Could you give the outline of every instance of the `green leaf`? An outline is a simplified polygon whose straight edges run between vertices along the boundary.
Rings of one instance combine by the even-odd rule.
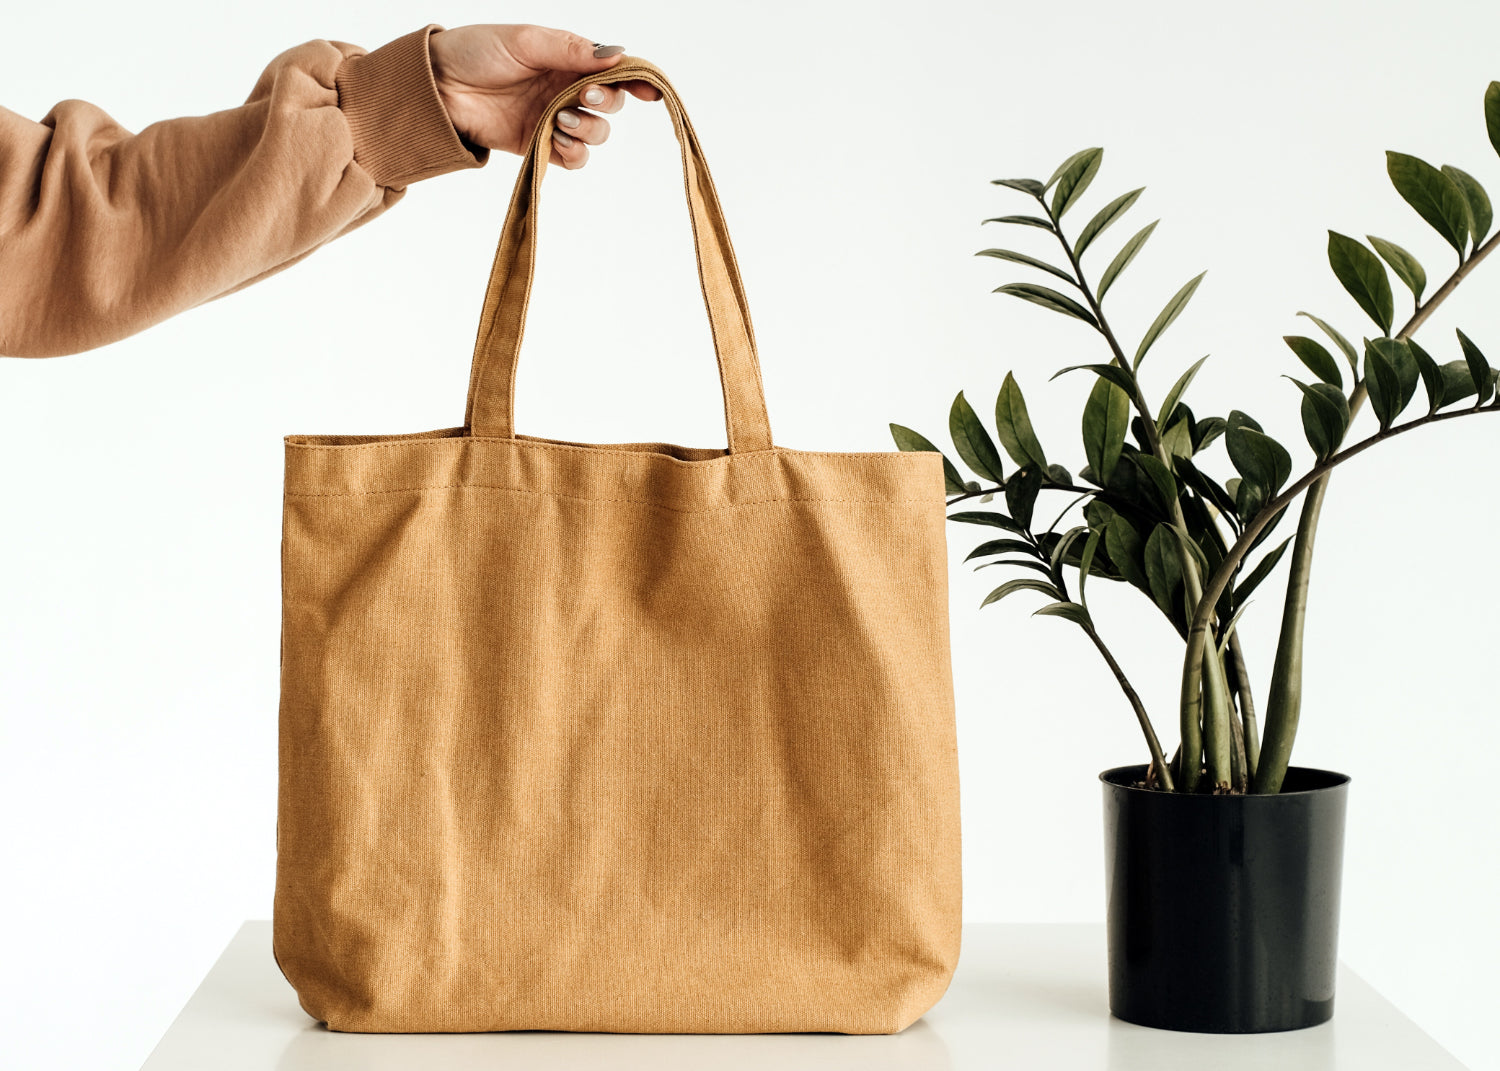
[[[1047,605],[1033,612],[1033,616],[1044,615],[1063,617],[1084,627],[1091,627],[1092,623],[1086,608],[1080,604],[1064,601],[1059,601]]]
[[[992,292],[1008,294],[1040,305],[1054,311],[1076,317],[1097,328],[1097,322],[1091,313],[1075,300],[1047,287],[1026,283],[1011,283],[997,288]]]
[[[1169,301],[1159,314],[1143,338],[1133,360],[1133,368],[1137,370],[1145,354],[1164,331],[1180,314],[1201,282],[1206,272],[1195,277],[1182,287]]]
[[[1215,417],[1206,417],[1200,420],[1195,421],[1194,432],[1195,451],[1200,451],[1204,449],[1225,432],[1227,424],[1223,418]]]
[[[1008,372],[997,397],[996,406],[996,421],[998,435],[1006,450],[1017,465],[1033,465],[1040,470],[1045,470],[1047,466],[1046,458],[1032,426],[1023,394],[1012,373]]]
[[[964,560],[968,561],[980,557],[985,557],[1007,553],[1021,553],[1035,557],[1037,552],[1033,544],[1023,540],[1013,539],[999,539],[986,542],[980,545],[968,554]]]
[[[980,511],[966,511],[950,514],[946,519],[952,522],[976,524],[997,527],[1018,534],[1026,535],[1026,529],[1007,516],[996,512]]]
[[[1098,212],[1084,227],[1075,243],[1073,251],[1075,257],[1080,257],[1099,235],[1128,210],[1145,190],[1138,188],[1115,199]]]
[[[1179,479],[1222,513],[1237,522],[1237,509],[1232,495],[1208,476],[1204,474],[1187,458],[1176,458],[1173,463]]]
[[[1080,604],[1086,606],[1085,586],[1092,569],[1097,552],[1103,536],[1103,530],[1099,528],[1091,528],[1079,564],[1078,596]]]
[[[1183,585],[1177,538],[1166,524],[1158,524],[1147,539],[1144,554],[1144,565],[1150,593],[1161,611],[1175,622]]]
[[[1040,198],[1045,191],[1041,183],[1033,179],[998,179],[990,181],[994,184],[1018,190]]]
[[[1173,413],[1184,392],[1191,383],[1204,363],[1209,358],[1207,354],[1191,366],[1181,375],[1168,393],[1161,406],[1156,421],[1156,426],[1159,432],[1164,430],[1168,419]]]
[[[1130,403],[1125,391],[1105,378],[1099,378],[1095,382],[1082,415],[1082,433],[1086,457],[1101,486],[1106,486],[1118,460],[1129,425]]]
[[[1441,169],[1458,187],[1463,195],[1469,209],[1469,222],[1473,243],[1476,248],[1484,241],[1493,222],[1493,209],[1489,198],[1482,184],[1470,174],[1450,165],[1444,165]]]
[[[1147,476],[1159,497],[1159,506],[1164,516],[1172,516],[1172,503],[1176,500],[1177,494],[1176,481],[1165,465],[1153,455],[1141,453],[1131,455],[1137,467]]]
[[[943,460],[946,490],[947,494],[964,494],[967,490],[960,474],[952,463],[936,446],[923,436],[911,429],[892,422],[889,426],[894,440],[899,450],[905,452],[929,451],[939,453]]]
[[[1105,546],[1111,560],[1121,572],[1127,581],[1149,594],[1151,589],[1142,562],[1144,543],[1135,528],[1124,518],[1117,514],[1109,520],[1105,530]]]
[[[1395,371],[1381,352],[1367,344],[1365,359],[1366,376],[1365,381],[1372,408],[1376,415],[1382,430],[1389,428],[1399,413],[1399,398],[1400,390]]]
[[[1116,511],[1107,503],[1094,496],[1083,508],[1082,512],[1086,522],[1091,528],[1102,528],[1108,523],[1109,519],[1116,515]]]
[[[1441,368],[1437,365],[1433,358],[1412,339],[1406,339],[1407,346],[1418,367],[1429,402],[1428,416],[1434,413],[1444,404],[1444,379]]]
[[[1248,603],[1238,607],[1228,620],[1219,627],[1220,638],[1217,642],[1217,649],[1222,658],[1225,654],[1232,634],[1238,623],[1239,619],[1248,607]]]
[[[1192,433],[1192,420],[1184,414],[1160,435],[1160,441],[1164,450],[1174,459],[1193,456],[1194,448]]]
[[[1454,248],[1462,262],[1469,228],[1469,209],[1463,194],[1451,177],[1417,157],[1387,150],[1387,168],[1391,181],[1402,198]]]
[[[1470,371],[1477,394],[1476,407],[1484,404],[1489,400],[1491,377],[1491,368],[1486,358],[1473,342],[1460,330],[1456,330],[1465,361]]]
[[[1176,538],[1180,545],[1195,560],[1201,576],[1207,576],[1212,573],[1212,569],[1202,548],[1189,536],[1174,526],[1168,526],[1168,531]]]
[[[1063,585],[1062,565],[1073,543],[1087,532],[1087,528],[1083,526],[1075,526],[1058,538],[1053,545],[1049,557],[1049,564],[1054,581],[1061,589]]]
[[[1372,235],[1366,237],[1375,249],[1413,293],[1414,302],[1419,304],[1427,282],[1425,270],[1413,255],[1400,246]]]
[[[1451,405],[1474,394],[1475,390],[1471,372],[1465,359],[1444,363],[1440,368],[1443,378],[1444,405]]]
[[[1136,256],[1159,222],[1159,219],[1149,224],[1127,241],[1105,270],[1096,289],[1096,300],[1101,303],[1106,293],[1124,270]]]
[[[1304,316],[1314,321],[1344,353],[1355,375],[1356,381],[1358,378],[1358,358],[1356,350],[1347,338],[1322,319],[1308,312],[1299,312],[1298,315]]]
[[[949,420],[950,433],[959,456],[973,471],[1002,485],[1004,481],[1002,460],[988,432],[960,390],[952,405]]]
[[[1252,553],[1266,541],[1289,513],[1295,512],[1287,508],[1288,504],[1282,506],[1264,525],[1259,533],[1252,542],[1247,554]]]
[[[1302,362],[1321,381],[1342,389],[1343,379],[1335,358],[1319,343],[1307,336],[1284,336],[1284,340]]]
[[[1059,165],[1045,184],[1044,189],[1050,189],[1061,179],[1063,175],[1083,161],[1091,154],[1098,152],[1102,153],[1101,149],[1089,148],[1078,151],[1072,154]]]
[[[1226,436],[1226,447],[1232,463],[1243,479],[1239,491],[1244,492],[1246,483],[1253,484],[1267,498],[1275,495],[1290,476],[1292,465],[1290,455],[1276,440],[1244,424],[1237,424],[1231,420]],[[1246,503],[1237,496],[1237,503],[1241,515],[1248,520],[1257,511],[1246,507]]]
[[[1247,413],[1236,409],[1231,411],[1226,421],[1227,428],[1246,427],[1256,431],[1264,431],[1262,425]]]
[[[1500,81],[1493,81],[1487,88],[1484,100],[1484,106],[1487,129],[1490,141],[1496,152],[1500,154]]]
[[[1085,149],[1074,153],[1057,166],[1051,176],[1044,185],[1044,191],[1051,188],[1067,170],[1092,151],[1092,149]]]
[[[1133,394],[1136,386],[1134,378],[1128,369],[1114,364],[1089,364],[1071,366],[1061,369],[1050,378],[1049,382],[1069,372],[1077,370],[1088,370],[1119,387],[1129,395]]]
[[[1005,494],[1007,505],[1012,517],[1029,529],[1036,500],[1042,484],[1042,472],[1035,464],[1022,467],[1006,481]]]
[[[1303,393],[1301,412],[1305,435],[1316,456],[1322,461],[1336,452],[1347,431],[1351,416],[1347,400],[1340,389],[1329,384],[1320,382],[1309,385],[1287,376]]]
[[[1037,591],[1047,595],[1056,601],[1062,601],[1062,595],[1053,585],[1047,582],[1023,577],[1006,582],[995,589],[981,602],[981,608],[998,601],[1015,592],[1025,590]]]
[[[1420,370],[1404,339],[1378,338],[1366,341],[1366,383],[1373,409],[1382,420],[1382,428],[1388,427],[1405,408],[1414,395],[1420,376]],[[1371,376],[1371,353],[1375,353],[1382,369]],[[1389,372],[1393,378],[1384,377],[1384,372]],[[1389,421],[1384,417],[1388,411]]]
[[[1071,163],[1056,177],[1051,208],[1054,218],[1060,219],[1086,190],[1099,170],[1103,154],[1103,148],[1093,148],[1076,154]]]
[[[1229,480],[1226,485],[1233,484],[1237,513],[1248,521],[1256,517],[1272,496],[1268,493],[1266,488],[1252,480],[1241,478]]]
[[[1054,230],[1052,225],[1047,219],[1029,215],[1009,215],[982,220],[985,224],[993,222],[1024,225],[1042,228],[1050,232]]]
[[[1065,467],[1055,464],[1049,464],[1044,475],[1053,483],[1065,487],[1072,485],[1072,476]]]
[[[1240,607],[1248,597],[1272,571],[1283,555],[1287,547],[1293,541],[1291,536],[1273,550],[1266,553],[1244,580],[1234,589],[1233,604]]]
[[[1048,263],[1025,254],[1005,249],[992,248],[979,251],[975,255],[995,258],[1034,267],[1047,272],[1071,284],[1075,281],[1071,274]]]
[[[1393,299],[1388,276],[1384,267],[1378,257],[1358,241],[1330,230],[1328,244],[1328,255],[1331,267],[1340,282],[1361,307],[1381,329],[1383,335],[1389,335],[1394,314]]]
[[[1050,579],[1052,575],[1050,569],[1043,563],[1035,559],[1021,558],[1005,558],[987,562],[975,567],[974,571],[977,572],[987,567],[1008,566],[1032,570],[1040,573]]]

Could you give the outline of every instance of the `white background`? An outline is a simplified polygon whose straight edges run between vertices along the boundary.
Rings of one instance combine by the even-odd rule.
[[[1357,336],[1371,329],[1326,268],[1325,229],[1378,234],[1410,247],[1440,279],[1453,255],[1387,185],[1382,150],[1396,148],[1468,169],[1500,195],[1500,164],[1483,133],[1481,94],[1500,73],[1500,9],[1489,3],[1177,3],[707,4],[693,0],[529,5],[279,2],[241,6],[78,1],[65,11],[12,4],[0,36],[0,103],[37,120],[65,97],[95,101],[127,127],[238,105],[275,53],[316,36],[375,46],[426,23],[526,21],[567,27],[658,61],[681,89],[713,164],[752,301],[776,439],[786,447],[887,450],[892,419],[941,438],[958,388],[986,415],[1006,370],[1016,370],[1050,456],[1076,470],[1084,376],[1046,381],[1062,365],[1105,358],[1085,326],[989,291],[1026,273],[972,253],[1002,240],[1041,254],[1042,232],[1003,233],[982,218],[1026,209],[1025,197],[988,184],[1000,176],[1045,177],[1072,150],[1103,144],[1106,163],[1072,225],[1119,192],[1147,185],[1139,205],[1099,243],[1094,273],[1135,228],[1161,217],[1159,230],[1110,298],[1116,327],[1133,340],[1182,281],[1209,268],[1199,295],[1146,362],[1145,387],[1156,400],[1190,361],[1212,352],[1189,399],[1200,416],[1246,408],[1306,459],[1283,334],[1313,332],[1296,310],[1318,311]],[[57,360],[0,362],[0,836],[4,849],[0,1064],[18,1068],[135,1069],[243,918],[270,917],[274,854],[282,436],[291,433],[394,433],[458,425],[480,300],[517,160],[496,154],[487,168],[418,183],[389,214],[278,277],[108,348]],[[1347,465],[1328,494],[1312,593],[1301,762],[1352,773],[1341,955],[1472,1068],[1500,1068],[1487,1022],[1499,1000],[1494,687],[1494,424],[1476,417],[1416,433]],[[582,441],[659,440],[722,446],[720,408],[669,127],[656,106],[632,102],[587,170],[547,176],[542,251],[517,407],[521,431]],[[1100,769],[1146,757],[1131,716],[1107,671],[1071,624],[1028,617],[1025,597],[977,611],[996,575],[961,565],[980,531],[953,525],[952,617],[963,773],[967,917],[977,921],[1101,919]],[[1142,598],[1097,584],[1095,614],[1165,733],[1172,725],[1179,642]],[[1483,265],[1419,338],[1443,361],[1458,356],[1451,329],[1459,323],[1500,363],[1500,262]],[[1263,699],[1284,570],[1241,625]],[[1209,468],[1230,474],[1219,446]]]

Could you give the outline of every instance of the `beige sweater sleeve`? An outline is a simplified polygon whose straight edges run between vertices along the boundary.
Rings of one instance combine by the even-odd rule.
[[[460,169],[484,166],[490,152],[459,137],[437,93],[428,50],[428,34],[443,28],[432,23],[370,52],[345,42],[314,39],[273,58],[243,105],[216,113],[159,121],[132,135],[91,102],[64,100],[36,123],[0,106],[0,356],[43,357],[82,352],[125,338],[182,311],[234,292],[294,264],[322,245],[377,217],[402,197],[409,183]]]

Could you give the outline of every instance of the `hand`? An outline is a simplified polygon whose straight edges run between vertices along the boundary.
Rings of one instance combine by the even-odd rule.
[[[598,48],[579,35],[545,27],[524,25],[476,25],[435,32],[428,41],[438,92],[458,133],[476,145],[523,155],[542,112],[551,99],[581,75],[605,70],[618,63],[623,50],[616,46]],[[647,102],[661,99],[657,88],[639,80],[588,87],[583,97],[591,112],[575,107],[560,110],[553,130],[549,162],[571,170],[585,165],[591,145],[601,145],[609,135],[609,123],[597,113],[614,113],[623,106],[625,92]]]

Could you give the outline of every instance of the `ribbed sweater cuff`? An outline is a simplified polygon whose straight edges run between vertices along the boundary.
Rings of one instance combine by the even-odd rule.
[[[431,23],[361,56],[351,56],[340,65],[335,80],[340,106],[351,128],[356,160],[379,185],[398,189],[419,180],[461,169],[481,167],[488,161],[489,149],[467,143],[455,129],[438,94],[428,46],[429,34],[445,28]]]

